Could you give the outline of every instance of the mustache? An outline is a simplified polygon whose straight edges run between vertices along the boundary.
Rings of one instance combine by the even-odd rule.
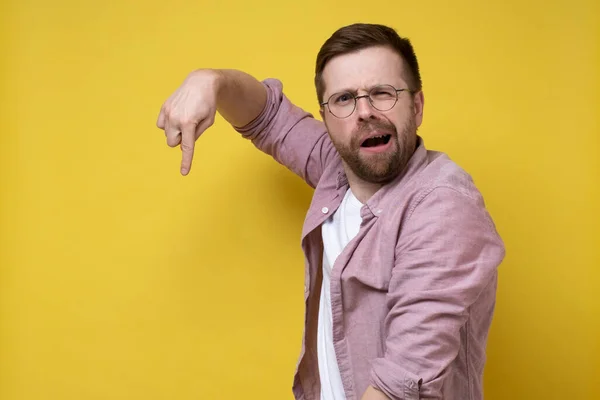
[[[379,120],[372,120],[370,121],[362,122],[355,130],[355,134],[361,135],[367,133],[375,131],[380,131],[391,134],[397,134],[396,128],[391,122]]]

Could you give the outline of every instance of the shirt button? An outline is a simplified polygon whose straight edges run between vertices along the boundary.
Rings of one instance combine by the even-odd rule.
[[[329,210],[327,207],[323,207],[321,210],[323,214],[327,214]]]
[[[382,209],[378,209],[376,212],[378,214],[380,214],[384,211]]]

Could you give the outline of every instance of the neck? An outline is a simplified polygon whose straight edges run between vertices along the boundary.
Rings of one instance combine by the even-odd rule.
[[[348,182],[354,196],[364,205],[384,184],[373,183],[365,181],[356,176],[351,170],[344,162],[344,167]]]

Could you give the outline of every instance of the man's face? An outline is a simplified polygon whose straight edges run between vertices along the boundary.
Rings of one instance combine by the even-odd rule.
[[[423,95],[421,91],[413,97],[408,91],[398,92],[398,102],[388,111],[381,111],[372,106],[368,98],[357,99],[355,111],[347,118],[338,118],[330,113],[326,105],[322,108],[321,115],[331,138],[346,167],[357,177],[366,182],[383,184],[392,180],[400,173],[414,152],[416,141],[416,132],[422,121]],[[356,52],[335,57],[327,63],[323,71],[323,79],[325,86],[323,102],[328,101],[332,95],[345,92],[350,92],[357,96],[368,94],[372,88],[381,85],[390,85],[397,89],[410,89],[405,79],[403,60],[399,55],[387,47],[371,47]],[[347,101],[347,97],[338,98],[338,104]]]

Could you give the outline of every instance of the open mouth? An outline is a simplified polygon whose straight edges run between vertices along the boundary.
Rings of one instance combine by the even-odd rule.
[[[392,136],[388,134],[386,135],[377,136],[369,138],[362,142],[361,147],[375,147],[385,145],[388,143]]]

